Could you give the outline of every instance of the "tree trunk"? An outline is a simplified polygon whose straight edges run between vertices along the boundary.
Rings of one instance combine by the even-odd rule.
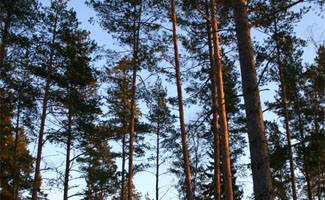
[[[42,152],[43,142],[45,123],[47,111],[47,106],[49,95],[50,86],[52,73],[52,68],[54,53],[54,43],[56,39],[56,33],[58,17],[58,13],[56,13],[55,22],[53,29],[53,34],[51,43],[50,58],[49,57],[48,71],[46,83],[45,92],[43,100],[43,107],[41,120],[41,124],[39,134],[37,157],[35,170],[35,174],[32,193],[32,200],[37,200],[38,192],[38,191],[40,187],[40,165]]]
[[[123,133],[122,142],[122,176],[121,181],[122,179],[121,192],[121,200],[125,200],[125,188],[124,190],[125,186],[125,168],[126,154],[125,149],[126,151],[126,133]]]
[[[253,54],[252,44],[250,36],[250,32],[246,7],[245,0],[232,0],[232,4],[234,15],[238,45],[240,61],[242,81],[243,93],[245,105],[247,123],[249,143],[251,159],[251,164],[254,187],[254,195],[256,200],[274,200],[271,178],[270,172],[268,152],[264,128],[264,124],[256,76],[255,65]]]
[[[215,0],[211,0],[211,9],[213,26],[214,60],[214,67],[213,65],[214,70],[217,69],[217,80],[215,79],[212,81],[217,81],[218,94],[219,104],[219,108],[220,114],[219,114],[221,133],[221,139],[222,141],[221,146],[223,169],[223,177],[225,193],[225,200],[233,200],[232,176],[231,169],[229,149],[229,138],[228,125],[226,113],[225,99],[223,83],[222,67],[220,53],[219,45],[218,28],[216,14],[216,7]]]
[[[156,144],[157,146],[156,151],[157,149],[156,156],[156,200],[159,200],[159,162],[160,144],[159,146],[160,142],[160,120],[159,118],[160,114],[158,114],[157,127],[157,139]],[[160,99],[158,95],[158,106],[160,105],[160,101],[159,101]]]
[[[292,188],[293,200],[297,200],[296,193],[296,185],[294,169],[293,156],[291,145],[291,137],[289,125],[289,119],[287,105],[287,95],[286,86],[283,77],[282,64],[280,56],[280,47],[277,29],[277,24],[275,18],[275,25],[276,43],[277,57],[278,67],[280,79],[282,94],[282,102],[284,111],[285,125],[287,139],[288,145],[289,160],[290,166],[291,182]]]
[[[138,56],[139,40],[139,36],[141,17],[142,7],[142,3],[140,3],[140,9],[138,15],[139,13],[138,19],[137,16],[137,5],[138,4],[134,3],[134,30],[133,34],[134,38],[133,49],[133,73],[132,82],[131,103],[131,114],[130,131],[129,152],[129,167],[128,188],[128,200],[132,200],[133,196],[132,188],[133,184],[132,185],[133,177],[133,153],[134,133],[134,123],[136,104],[135,94],[136,92],[136,78],[137,74]]]
[[[91,187],[90,182],[88,179],[87,188],[87,193],[86,200],[91,200]]]
[[[213,179],[214,179],[213,183],[214,187],[214,199],[216,200],[220,200],[221,198],[220,181],[220,145],[219,126],[217,118],[218,118],[218,105],[216,91],[216,69],[214,66],[214,59],[211,34],[210,22],[208,20],[207,22],[208,43],[209,51],[210,64],[211,68],[210,73],[211,87],[210,87],[212,98],[212,111],[213,117],[212,128],[214,139],[213,145],[214,149],[214,174]],[[209,7],[207,1],[206,3],[206,12],[208,15],[209,11]]]
[[[187,144],[185,125],[184,116],[182,92],[180,73],[179,58],[177,40],[177,33],[176,26],[177,22],[176,19],[175,4],[174,0],[171,0],[171,11],[173,27],[173,37],[174,47],[175,61],[175,65],[177,84],[177,90],[178,98],[179,112],[180,124],[182,141],[182,145],[184,160],[184,164],[186,180],[185,180],[187,192],[187,199],[189,200],[193,200],[193,195],[190,170],[189,156]]]
[[[63,200],[67,200],[68,198],[69,183],[70,167],[70,155],[71,149],[72,131],[72,109],[70,105],[68,116],[68,121],[67,142],[66,159],[65,177],[64,186],[64,195]]]

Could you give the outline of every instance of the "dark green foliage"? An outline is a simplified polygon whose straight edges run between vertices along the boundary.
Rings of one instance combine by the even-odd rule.
[[[81,163],[80,168],[82,175],[86,182],[86,187],[81,195],[87,200],[94,199],[106,199],[117,193],[118,183],[117,167],[114,161],[114,157],[110,151],[111,147],[106,142],[107,137],[105,132],[100,131],[99,129],[92,131],[91,135],[87,136],[87,141],[82,146],[83,156],[77,159],[78,163]]]
[[[0,2],[0,75],[0,130],[0,152],[1,156],[0,163],[0,172],[1,170],[0,180],[1,184],[0,189],[0,199],[26,198],[26,191],[31,191],[31,182],[32,164],[33,160],[27,148],[29,141],[27,134],[33,130],[33,121],[37,113],[35,100],[36,100],[38,93],[33,82],[33,78],[29,71],[33,58],[33,54],[31,48],[33,45],[32,34],[38,21],[39,14],[38,7],[38,2],[33,0],[23,1],[18,0],[10,1],[5,1]]]
[[[2,0],[0,3],[0,37],[1,41],[0,50],[0,80],[10,78],[11,74],[6,73],[14,68],[15,56],[20,53],[21,54],[24,47],[31,37],[33,31],[36,23],[37,23],[39,15],[38,13],[39,9],[38,0]],[[19,48],[22,47],[22,49]]]
[[[291,196],[290,191],[290,173],[288,164],[287,159],[288,161],[288,155],[287,150],[285,133],[282,133],[279,129],[278,125],[274,122],[270,122],[266,121],[265,123],[265,127],[269,150],[270,161],[270,165],[272,177],[272,181],[274,192],[275,199],[290,199]]]
[[[107,90],[106,102],[107,102],[108,111],[106,115],[109,119],[106,123],[110,132],[110,138],[118,140],[122,138],[123,134],[127,135],[129,131],[131,99],[131,61],[126,58],[120,61],[118,65],[111,69],[107,69],[107,79],[109,84]],[[145,149],[147,145],[144,142],[144,137],[143,133],[149,132],[149,128],[148,125],[140,121],[140,118],[142,114],[137,105],[136,107],[135,118],[135,139],[136,145],[134,150],[136,157],[140,157],[144,155]]]
[[[325,197],[324,185],[325,181],[325,171],[324,156],[325,148],[324,115],[325,117],[323,100],[324,98],[324,88],[325,76],[324,72],[325,54],[325,50],[324,45],[320,45],[317,50],[317,54],[315,60],[313,64],[306,67],[307,68],[303,75],[305,83],[303,90],[306,103],[303,112],[307,123],[305,126],[305,130],[307,134],[305,135],[306,145],[306,149],[302,149],[307,158],[310,175],[310,179],[312,187],[312,191],[313,196],[320,199]]]

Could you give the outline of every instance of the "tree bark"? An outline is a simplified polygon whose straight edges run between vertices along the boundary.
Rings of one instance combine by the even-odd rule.
[[[293,156],[291,145],[291,136],[289,124],[289,120],[287,104],[287,96],[286,85],[283,78],[282,64],[280,56],[280,47],[278,35],[276,18],[275,21],[275,25],[276,43],[277,57],[278,67],[280,79],[282,94],[282,103],[284,111],[285,125],[287,140],[288,144],[289,162],[290,166],[291,182],[293,198],[293,200],[297,200],[296,191],[296,185],[294,169]]]
[[[35,170],[35,174],[32,193],[32,200],[37,200],[38,192],[38,191],[40,187],[40,165],[42,152],[43,142],[45,123],[47,111],[47,106],[49,95],[50,86],[52,73],[52,68],[54,53],[54,43],[56,39],[56,33],[58,17],[58,13],[56,13],[55,21],[53,29],[53,34],[51,43],[50,58],[49,57],[48,71],[46,83],[45,92],[43,100],[43,107],[42,111],[41,124],[39,134],[37,157]]]
[[[226,113],[225,99],[223,83],[222,66],[219,46],[218,27],[216,15],[216,7],[215,0],[211,0],[211,10],[213,27],[214,59],[214,67],[213,65],[214,70],[217,69],[217,80],[213,78],[213,81],[217,81],[218,94],[219,104],[219,114],[221,133],[221,139],[222,141],[221,146],[223,169],[223,175],[225,194],[225,200],[233,200],[232,176],[231,169],[229,149],[229,138],[228,125]]]
[[[213,145],[214,149],[214,155],[213,153],[214,163],[214,174],[213,179],[214,179],[213,183],[214,187],[214,199],[216,200],[220,200],[221,198],[220,181],[220,137],[219,132],[218,113],[218,106],[216,90],[216,69],[214,66],[214,59],[211,34],[210,22],[208,20],[207,22],[208,43],[209,51],[210,64],[211,68],[210,73],[211,87],[210,87],[212,98],[212,103],[211,107],[213,118],[212,124],[212,128],[214,139]],[[209,7],[207,1],[206,3],[206,12],[208,15],[209,11]]]
[[[159,146],[160,142],[160,117],[159,119],[160,114],[158,112],[157,128],[157,135],[156,146],[157,144],[156,151],[157,151],[156,154],[156,200],[159,200],[159,162],[160,144]],[[158,95],[158,107],[160,104],[160,98]]]
[[[184,160],[184,165],[186,180],[185,179],[187,194],[187,200],[193,200],[193,195],[190,170],[189,156],[187,144],[185,125],[184,116],[182,92],[181,80],[180,75],[179,57],[177,39],[177,32],[176,27],[177,23],[175,7],[175,3],[174,0],[171,0],[171,13],[173,28],[173,38],[174,48],[175,62],[175,66],[177,85],[178,102],[179,108],[179,112],[180,124],[182,141],[182,145]]]
[[[126,133],[123,133],[122,140],[122,176],[121,181],[122,179],[121,190],[121,200],[125,200],[125,188],[124,190],[125,186],[125,169],[126,155],[126,151],[125,153],[126,147]]]
[[[135,123],[134,119],[135,117],[136,99],[135,95],[136,91],[136,79],[137,73],[139,42],[139,36],[141,17],[142,7],[142,3],[140,3],[139,15],[137,18],[137,5],[138,4],[134,3],[134,29],[133,34],[134,38],[133,49],[133,74],[132,81],[131,102],[131,114],[130,131],[129,152],[129,167],[128,188],[128,200],[132,200],[133,196],[132,188],[133,184],[132,182],[133,180],[133,153],[134,133],[134,129]]]
[[[69,183],[70,167],[70,155],[71,149],[72,131],[72,109],[70,105],[68,116],[68,121],[67,142],[66,159],[65,177],[64,186],[64,195],[63,200],[67,200],[68,198]]]
[[[250,32],[246,7],[245,0],[232,0],[232,4],[236,28],[236,32],[239,52],[241,72],[243,92],[245,105],[248,133],[251,160],[251,164],[254,187],[254,195],[256,200],[274,200],[271,178],[267,145],[265,136],[263,116],[262,113],[260,99],[256,77],[255,64],[253,54],[252,44],[250,36]]]

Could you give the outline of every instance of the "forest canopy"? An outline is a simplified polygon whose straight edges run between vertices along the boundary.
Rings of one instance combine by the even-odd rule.
[[[324,22],[324,0],[250,0],[182,0],[90,0],[78,1],[82,8],[75,6],[77,0],[0,0],[0,200],[38,199],[133,200],[169,199],[192,200],[230,200],[239,199],[272,200],[325,199],[325,134],[324,130],[325,102],[325,43],[324,26],[315,31],[304,25],[308,15],[310,21],[320,19]],[[297,32],[297,26],[310,30],[305,33]],[[96,35],[95,31],[105,32],[104,37]],[[90,13],[94,16],[85,20],[85,16]]]

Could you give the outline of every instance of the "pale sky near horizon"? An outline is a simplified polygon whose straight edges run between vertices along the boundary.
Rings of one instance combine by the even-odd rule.
[[[95,17],[95,12],[90,8],[85,5],[83,0],[70,0],[68,5],[74,9],[77,13],[77,17],[81,23],[81,28],[89,30],[91,34],[91,38],[95,40],[100,45],[105,45],[105,48],[117,48],[112,39],[106,32],[100,28],[98,24],[93,25],[88,22],[90,17]],[[302,19],[295,29],[297,36],[303,39],[308,39],[308,34],[312,34],[310,30],[314,30],[314,34],[315,40],[321,40],[324,42],[325,37],[324,32],[324,20],[310,12]],[[144,196],[147,192],[152,199],[155,197],[155,177],[149,173],[140,173],[135,176],[134,183],[138,192],[141,192]],[[51,155],[57,155],[50,158],[50,162],[56,163],[55,166],[64,161],[64,152],[62,148],[53,147],[53,145],[46,145],[44,152],[44,156],[45,158]],[[310,42],[306,48],[303,57],[304,62],[312,63],[315,56],[315,49]],[[238,179],[247,185],[245,187],[244,200],[252,193],[252,181],[250,177],[245,179]],[[48,192],[50,200],[54,200],[61,199],[63,196],[61,191],[55,189]],[[274,92],[270,91],[268,92],[262,92],[261,95],[262,102],[268,100],[273,97]],[[168,200],[177,199],[172,189],[164,199]],[[186,109],[185,114],[187,117],[187,122],[190,118],[190,116],[194,116],[196,111]],[[264,119],[273,119],[276,115],[269,113],[264,113]],[[55,173],[49,173],[44,177],[55,177]],[[169,184],[172,177],[168,177],[164,184]],[[46,6],[48,4],[49,0],[42,0]],[[75,181],[71,181],[71,183],[81,183],[79,179]],[[74,190],[70,190],[68,194],[72,195]],[[245,163],[249,162],[248,158],[246,157]],[[248,147],[246,151],[249,156]],[[74,197],[73,200],[80,199]],[[258,34],[253,31],[252,34]],[[102,61],[99,65],[103,65]],[[44,185],[44,189],[48,186]]]

